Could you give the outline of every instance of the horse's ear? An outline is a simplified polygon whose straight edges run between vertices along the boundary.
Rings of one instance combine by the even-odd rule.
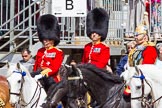
[[[78,74],[77,65],[71,65],[72,67],[72,73],[71,74],[76,76]]]
[[[17,68],[20,69],[20,63],[17,63]]]
[[[8,69],[10,66],[8,61],[6,64]]]

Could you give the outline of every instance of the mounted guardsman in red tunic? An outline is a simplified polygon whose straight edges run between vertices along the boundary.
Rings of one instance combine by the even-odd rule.
[[[109,20],[109,16],[107,11],[101,8],[96,8],[94,9],[88,13],[86,20],[86,28],[87,36],[93,41],[85,45],[84,50],[83,56],[82,59],[82,63],[90,63],[94,65],[99,68],[104,69],[106,69],[106,67],[110,58],[110,47],[102,42],[106,39],[108,31]]]
[[[44,76],[49,77],[53,77],[53,78],[55,82],[59,82],[60,81],[60,77],[58,75],[59,68],[60,68],[63,61],[64,56],[63,51],[55,47],[59,44],[60,40],[60,30],[57,19],[55,16],[48,14],[40,16],[40,17],[37,22],[37,30],[39,39],[45,47],[40,48],[37,53],[34,67],[34,71],[38,71],[39,70],[41,71],[41,75]]]

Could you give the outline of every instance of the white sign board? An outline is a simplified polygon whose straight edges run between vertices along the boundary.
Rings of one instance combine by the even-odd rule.
[[[57,17],[84,17],[86,16],[87,8],[87,0],[52,0],[52,14],[56,16]]]

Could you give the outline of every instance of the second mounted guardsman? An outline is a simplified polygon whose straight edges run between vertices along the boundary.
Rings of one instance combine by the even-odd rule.
[[[106,39],[108,31],[109,19],[109,15],[107,11],[105,9],[101,8],[94,8],[94,9],[90,11],[87,15],[86,24],[86,30],[87,36],[93,41],[85,45],[84,50],[84,51],[82,59],[82,63],[90,63],[101,69],[107,69],[108,62],[110,58],[110,47],[102,42]]]
[[[63,61],[64,55],[63,51],[56,47],[59,44],[60,40],[60,30],[57,19],[54,15],[48,14],[47,14],[40,16],[40,17],[37,22],[37,30],[39,39],[42,43],[44,47],[40,48],[37,53],[34,67],[34,71],[39,71],[41,76],[44,77],[46,77],[48,79],[52,79],[54,80],[49,82],[54,82],[56,83],[60,81],[60,78],[58,74],[59,68],[60,68]],[[45,82],[46,83],[49,81]]]

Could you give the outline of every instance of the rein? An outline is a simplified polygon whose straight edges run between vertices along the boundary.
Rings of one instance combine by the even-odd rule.
[[[35,104],[37,106],[35,108],[37,108],[38,101],[39,101],[41,93],[41,88],[42,88],[38,83],[37,81],[37,86],[33,96],[32,96],[31,100],[27,103],[24,102],[26,101],[22,100],[25,104],[26,105],[21,105],[23,106],[24,106],[24,107],[29,105],[31,103],[35,96],[37,92],[38,88],[39,87],[40,87],[39,90],[40,92],[38,97],[31,107],[32,108]]]
[[[79,79],[83,80],[83,76],[81,70],[78,68],[76,68],[79,73],[79,76],[72,77],[68,77],[68,80],[79,80]]]
[[[152,105],[152,106],[159,100],[162,98],[162,96],[161,96],[150,104]]]
[[[118,94],[119,91],[120,92],[125,85],[126,83],[125,81],[122,86],[121,84],[121,87],[120,87],[116,90],[117,91],[113,93],[115,94],[113,94],[104,101],[101,105],[97,106],[97,108],[101,108],[109,101],[117,94]]]

